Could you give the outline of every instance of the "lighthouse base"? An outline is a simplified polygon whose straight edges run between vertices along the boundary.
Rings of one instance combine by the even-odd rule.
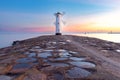
[[[63,35],[61,33],[57,33],[54,35]]]

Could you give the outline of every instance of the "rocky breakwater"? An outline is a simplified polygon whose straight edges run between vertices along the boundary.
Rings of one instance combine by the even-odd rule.
[[[0,80],[119,80],[120,78],[111,71],[107,71],[109,70],[109,67],[104,66],[107,64],[109,65],[110,64],[106,61],[101,59],[101,57],[100,58],[91,53],[91,51],[89,54],[89,49],[92,50],[96,49],[98,52],[102,52],[101,56],[103,56],[106,58],[108,58],[108,56],[112,59],[110,56],[115,53],[118,57],[119,56],[120,44],[109,42],[97,39],[85,37],[71,36],[65,36],[62,35],[58,36],[43,36],[35,38],[33,38],[21,41],[17,41],[13,46],[0,49]],[[114,60],[114,58],[113,57],[113,61],[118,61],[116,60],[118,59]],[[86,49],[86,50],[84,49],[85,47]],[[100,53],[95,53],[98,54]],[[112,56],[115,57],[117,56]]]

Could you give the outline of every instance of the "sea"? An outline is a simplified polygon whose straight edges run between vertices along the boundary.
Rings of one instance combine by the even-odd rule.
[[[50,34],[46,33],[0,33],[0,48],[2,48],[7,47],[12,45],[13,41],[19,40],[23,40],[36,37],[44,35],[53,35],[53,33]],[[84,36],[98,38],[104,40],[110,41],[118,43],[120,43],[120,34],[115,34],[101,33],[86,33],[88,34],[84,33],[72,33],[68,34],[68,33],[64,35],[71,35]]]

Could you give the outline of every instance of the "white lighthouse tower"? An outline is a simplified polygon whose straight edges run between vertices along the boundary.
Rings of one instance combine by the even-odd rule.
[[[63,14],[59,12],[57,12],[56,14],[55,12],[56,20],[55,24],[56,26],[56,35],[62,35],[61,32],[62,22],[62,18]]]

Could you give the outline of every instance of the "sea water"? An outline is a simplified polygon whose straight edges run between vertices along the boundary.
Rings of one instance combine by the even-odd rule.
[[[0,33],[0,48],[7,47],[7,46],[11,46],[13,42],[13,41],[22,40],[28,39],[31,38],[40,36],[44,35],[48,35],[47,34],[35,33]]]
[[[0,48],[7,47],[7,46],[11,46],[13,41],[20,40],[28,39],[31,38],[40,36],[44,35],[48,35],[48,34],[34,33],[0,33]],[[119,38],[120,34],[114,34],[100,33],[94,33],[90,34],[92,33],[84,34],[80,33],[82,34],[73,34],[71,35],[83,36],[92,37],[101,39],[114,42],[120,43],[120,36]],[[53,35],[52,33],[51,35]]]

